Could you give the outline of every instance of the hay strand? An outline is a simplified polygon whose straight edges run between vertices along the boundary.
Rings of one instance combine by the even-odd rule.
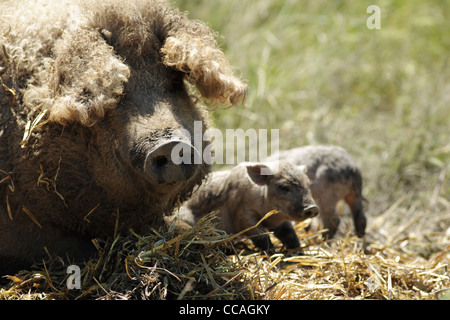
[[[318,299],[322,300],[349,299],[442,299],[447,297],[450,280],[448,272],[448,262],[450,247],[448,243],[428,259],[420,258],[403,251],[401,246],[387,246],[376,241],[369,243],[348,234],[336,240],[326,242],[321,239],[322,230],[305,230],[306,222],[297,224],[296,230],[302,241],[302,253],[285,250],[274,236],[275,251],[267,252],[256,251],[249,239],[236,243],[237,237],[228,235],[215,228],[215,213],[211,213],[188,230],[178,228],[175,220],[166,228],[154,230],[145,235],[139,235],[131,230],[127,237],[117,236],[109,242],[93,241],[99,252],[98,258],[89,260],[81,269],[82,290],[67,290],[66,285],[68,264],[58,257],[53,257],[32,271],[24,271],[8,278],[11,283],[0,290],[0,299],[185,299]]]

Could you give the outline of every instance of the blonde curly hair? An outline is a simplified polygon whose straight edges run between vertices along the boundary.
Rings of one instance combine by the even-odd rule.
[[[133,74],[129,65],[135,58],[151,56],[156,63],[162,63],[169,67],[185,73],[187,80],[196,86],[203,97],[215,103],[233,105],[245,99],[247,87],[233,72],[225,56],[216,43],[213,32],[201,22],[188,19],[186,15],[170,7],[165,1],[157,0],[103,1],[81,0],[70,1],[62,0],[39,0],[41,5],[36,5],[35,1],[12,1],[5,11],[0,14],[0,77],[5,86],[16,90],[24,105],[30,110],[47,110],[48,120],[64,124],[77,121],[88,127],[103,117],[108,110],[116,107],[124,93],[124,85]],[[0,99],[3,92],[0,87]]]

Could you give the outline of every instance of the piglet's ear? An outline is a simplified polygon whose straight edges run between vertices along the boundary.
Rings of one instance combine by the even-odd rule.
[[[244,165],[246,166],[248,176],[252,182],[259,186],[261,186],[266,185],[269,181],[273,174],[273,172],[271,168],[265,164],[248,164]]]
[[[107,110],[115,108],[124,90],[124,84],[130,76],[130,71],[128,67],[114,52],[112,47],[107,44],[98,31],[78,26],[64,30],[61,38],[57,40],[53,49],[53,55],[45,61],[45,66],[37,82],[27,88],[24,94],[24,102],[31,107],[39,107],[48,111],[49,120],[63,124],[71,122],[78,122],[86,126],[94,124],[98,119],[102,118]]]

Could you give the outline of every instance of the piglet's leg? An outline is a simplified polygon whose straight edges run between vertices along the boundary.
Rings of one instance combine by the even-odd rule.
[[[299,248],[300,247],[300,243],[292,224],[290,221],[285,221],[273,229],[273,231],[276,237],[289,249]]]
[[[323,186],[323,182],[321,182],[316,184],[314,189],[315,193],[314,199],[319,207],[320,213],[320,218],[323,224],[323,227],[328,230],[324,235],[326,239],[332,239],[336,233],[340,222],[340,218],[336,210],[337,203],[340,199],[340,194],[332,191],[335,190],[339,187],[335,185],[329,187],[329,191],[325,191],[319,187]]]
[[[273,243],[272,243],[268,234],[258,234],[254,235],[249,235],[252,241],[255,246],[262,250],[268,250],[274,248]]]
[[[345,198],[346,203],[348,204],[351,210],[353,218],[355,229],[357,236],[361,238],[365,235],[366,222],[366,218],[364,212],[363,205],[362,201],[363,201],[361,196],[358,196],[352,193],[352,194],[347,195]]]
[[[245,235],[250,238],[255,246],[262,250],[268,250],[274,247],[267,232],[263,226],[259,225],[259,226],[253,228],[246,232]],[[245,211],[245,214],[241,213],[241,216],[239,229],[242,230],[255,226],[258,222],[258,219],[251,214]]]

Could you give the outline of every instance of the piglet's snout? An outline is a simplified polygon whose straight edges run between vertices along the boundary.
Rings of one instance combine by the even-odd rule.
[[[200,157],[198,150],[188,143],[180,141],[167,141],[154,149],[147,154],[144,165],[144,171],[147,176],[159,184],[171,184],[188,180],[196,173],[200,165],[195,160]]]
[[[309,205],[304,209],[304,213],[306,217],[311,218],[317,216],[319,213],[319,209],[317,205]]]

